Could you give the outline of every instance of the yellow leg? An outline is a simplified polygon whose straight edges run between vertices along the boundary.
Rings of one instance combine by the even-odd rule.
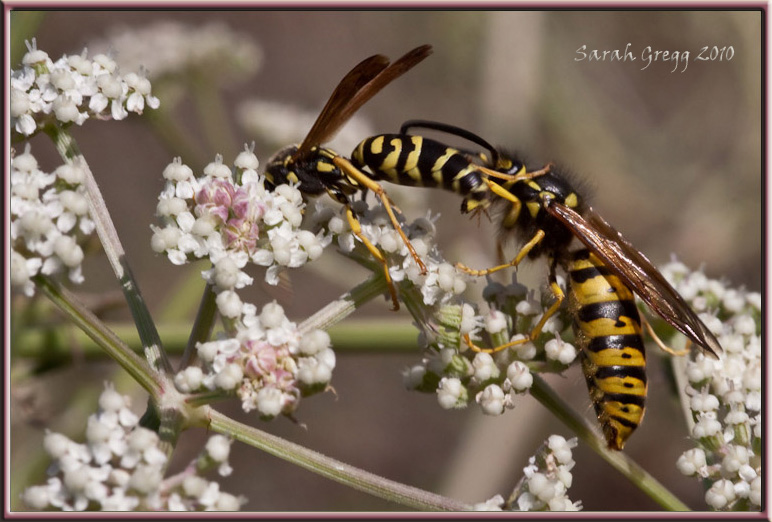
[[[534,247],[544,238],[545,234],[543,230],[538,230],[532,239],[525,244],[514,259],[507,263],[483,270],[479,270],[473,269],[461,263],[457,263],[456,267],[464,272],[474,276],[484,276],[503,269],[517,266]],[[514,195],[503,187],[487,179],[482,178],[494,194],[510,202],[513,208],[509,213],[514,216],[508,220],[514,222],[517,220],[522,204],[520,200]]]
[[[360,185],[376,194],[381,200],[389,216],[393,226],[400,236],[421,271],[421,274],[426,274],[427,270],[425,265],[417,253],[404,232],[396,217],[393,210],[394,206],[381,185],[368,177],[351,164],[350,161],[340,156],[336,156],[333,160],[334,164],[344,172],[350,178]]]
[[[388,286],[392,301],[392,310],[397,312],[400,308],[394,283],[390,275],[388,264],[380,250],[374,245],[370,241],[362,232],[360,224],[350,207],[346,205],[346,214],[351,231],[356,235],[369,251],[374,258],[383,265],[384,275]]]
[[[522,247],[517,256],[507,263],[481,270],[472,269],[461,263],[456,264],[457,268],[473,276],[484,276],[497,271],[508,268],[518,266],[519,264],[532,249],[544,238],[545,234],[543,230],[538,230],[532,239]]]
[[[678,351],[671,348],[666,345],[657,335],[648,321],[645,316],[641,315],[641,319],[648,332],[652,339],[657,344],[659,348],[668,353],[674,356],[683,356],[688,354],[690,350],[689,346],[691,342],[688,338],[686,347],[682,350]]]
[[[553,266],[551,270],[550,279],[550,287],[556,300],[542,316],[538,322],[533,328],[527,337],[506,343],[493,348],[482,348],[474,344],[471,340],[468,335],[464,335],[464,339],[469,348],[476,352],[491,353],[495,353],[508,348],[536,340],[540,334],[547,321],[557,312],[565,298],[565,294],[556,281]]]

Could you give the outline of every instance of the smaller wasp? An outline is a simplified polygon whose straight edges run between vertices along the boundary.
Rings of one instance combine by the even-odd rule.
[[[388,269],[387,261],[379,249],[368,240],[362,232],[360,224],[351,207],[349,198],[356,193],[371,191],[381,199],[395,229],[399,234],[422,273],[426,273],[426,267],[411,244],[396,218],[393,206],[384,190],[380,185],[353,166],[349,160],[330,149],[322,147],[353,115],[363,105],[387,85],[411,69],[431,54],[431,46],[423,45],[410,51],[393,63],[384,55],[374,55],[357,64],[338,84],[303,141],[298,145],[293,145],[280,150],[269,160],[265,174],[269,188],[288,183],[299,183],[298,190],[312,198],[325,192],[345,206],[347,218],[352,231],[363,243],[375,259],[382,264],[391,295],[394,311],[399,308],[396,291]]]

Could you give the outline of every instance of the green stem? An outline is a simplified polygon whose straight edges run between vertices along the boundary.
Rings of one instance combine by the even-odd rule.
[[[237,422],[210,408],[208,429],[227,435],[322,476],[364,492],[414,509],[434,511],[463,511],[470,510],[471,506],[448,498],[395,482],[343,463],[311,450],[249,426]]]
[[[575,412],[569,405],[553,391],[540,376],[533,374],[534,380],[531,390],[531,395],[550,411],[602,458],[661,506],[670,511],[690,511],[690,509],[643,468],[623,452],[609,450],[604,441],[597,436],[584,417]]]
[[[301,323],[299,327],[300,334],[316,329],[327,329],[350,315],[363,304],[387,291],[386,281],[382,274],[376,274],[332,302]]]
[[[66,131],[58,126],[49,126],[46,131],[55,143],[57,149],[64,160],[72,163],[84,171],[90,214],[95,223],[97,232],[109,262],[120,283],[143,343],[145,354],[152,366],[168,373],[172,371],[171,364],[162,348],[161,339],[130,268],[123,248],[116,230],[96,181],[85,159],[79,151],[76,143]]]
[[[157,398],[161,395],[163,387],[156,373],[149,367],[145,361],[136,354],[119,338],[111,331],[94,315],[68,290],[45,276],[39,275],[34,277],[35,283],[51,300],[58,308],[78,326],[99,346],[122,367],[153,397]]]
[[[415,352],[417,348],[417,335],[415,327],[404,319],[350,319],[330,327],[328,331],[336,352],[341,355],[352,353],[373,353],[377,352],[391,354]],[[84,333],[64,326],[56,326],[45,329],[38,327],[12,330],[14,357],[37,359],[44,355],[49,363],[53,364],[54,360],[63,365],[71,360],[72,353],[70,348],[74,342],[79,348],[79,355],[88,359],[104,358],[104,351]],[[158,324],[159,332],[164,340],[164,347],[168,354],[173,355],[183,353],[190,340],[190,324],[182,322],[171,322]],[[134,325],[127,323],[106,323],[107,327],[126,343],[134,353],[141,353],[142,345]],[[14,325],[23,324],[31,322],[19,319],[10,321]]]
[[[197,315],[184,352],[180,365],[180,369],[185,368],[195,361],[196,349],[196,344],[200,342],[205,342],[210,338],[214,325],[214,321],[217,308],[216,305],[216,296],[211,284],[207,284],[204,290]]]

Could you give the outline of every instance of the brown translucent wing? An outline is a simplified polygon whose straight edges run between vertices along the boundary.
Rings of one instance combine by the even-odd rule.
[[[716,357],[722,350],[717,339],[680,295],[644,255],[627,241],[620,233],[591,208],[581,214],[559,203],[553,201],[546,205],[546,210],[562,222],[596,255],[601,259],[655,312],[702,348]]]
[[[374,55],[362,61],[349,72],[340,82],[327,102],[308,134],[299,147],[296,156],[301,157],[306,154],[314,147],[326,142],[368,101],[387,85],[426,58],[431,52],[431,46],[425,44],[410,51],[389,66],[389,59],[381,55]]]
[[[382,55],[374,55],[365,59],[348,72],[336,87],[298,149],[296,156],[302,156],[313,147],[325,142],[346,121],[340,117],[346,106],[356,94],[369,82],[390,65],[388,58]]]

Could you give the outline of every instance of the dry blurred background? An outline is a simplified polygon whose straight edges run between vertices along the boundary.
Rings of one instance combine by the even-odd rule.
[[[375,132],[396,132],[404,119],[435,119],[471,129],[494,143],[520,151],[537,161],[555,160],[570,167],[589,189],[594,207],[656,263],[665,263],[673,252],[690,267],[704,266],[707,275],[761,290],[762,101],[762,11],[679,11],[329,11],[167,12],[51,11],[37,21],[36,44],[54,59],[89,48],[90,55],[116,32],[144,31],[166,21],[180,24],[193,35],[213,23],[260,48],[260,66],[254,75],[227,75],[215,66],[197,82],[185,77],[181,87],[193,92],[217,85],[211,106],[198,108],[186,90],[166,88],[167,118],[173,118],[197,144],[225,142],[220,149],[201,144],[182,159],[190,164],[212,160],[218,152],[230,163],[245,142],[255,141],[262,164],[277,147],[239,125],[239,113],[248,99],[275,100],[316,114],[340,77],[364,57],[380,52],[394,58],[419,44],[432,43],[435,54],[366,104],[361,113]],[[528,396],[500,418],[484,417],[475,407],[463,412],[440,410],[434,397],[405,391],[399,372],[419,358],[416,353],[340,354],[333,382],[338,395],[326,394],[305,400],[297,414],[307,430],[280,418],[259,427],[391,479],[472,502],[510,491],[534,450],[550,433],[571,434]],[[134,116],[123,122],[90,122],[72,131],[98,179],[151,312],[159,310],[187,275],[150,251],[148,240],[163,168],[182,151],[171,148],[158,129]],[[249,496],[248,510],[392,510],[398,507],[353,491],[250,448],[235,447],[235,473],[223,482],[223,490]],[[41,482],[42,468],[22,465],[40,457],[41,417],[48,428],[80,438],[76,410],[63,419],[53,413],[70,408],[82,383],[93,382],[96,394],[115,366],[81,361],[36,377],[15,390],[12,444],[14,492],[31,480]],[[625,450],[695,510],[704,507],[700,485],[676,472],[675,460],[689,445],[679,406],[672,395],[662,358],[651,354],[650,405],[644,422]],[[448,259],[488,267],[493,258],[495,232],[490,223],[467,220],[458,213],[459,197],[423,189],[391,190],[393,198],[410,217],[422,215],[427,207],[441,213],[438,239]],[[621,477],[582,444],[575,451],[574,485],[568,495],[589,510],[655,510],[659,507]],[[255,290],[246,297],[259,304],[277,297],[292,319],[302,319],[367,275],[329,250],[320,270],[305,269],[292,274],[294,298]],[[574,368],[548,380],[590,417],[582,374]],[[118,291],[101,257],[87,265],[85,292]],[[577,61],[577,49],[624,50],[628,42],[636,61]],[[645,47],[690,54],[688,64],[656,61],[643,71]],[[184,433],[175,465],[188,462],[205,433]],[[376,300],[354,316],[409,320],[407,315],[390,314],[386,301]],[[695,59],[703,46],[733,47],[732,60],[699,62]],[[42,166],[52,169],[59,163],[49,142],[39,137],[31,141]],[[11,37],[28,30],[29,13],[12,13]],[[134,50],[150,52],[145,61],[153,76],[153,54],[164,55],[166,47],[149,48],[139,37]],[[547,272],[543,262],[522,270],[539,284]]]

